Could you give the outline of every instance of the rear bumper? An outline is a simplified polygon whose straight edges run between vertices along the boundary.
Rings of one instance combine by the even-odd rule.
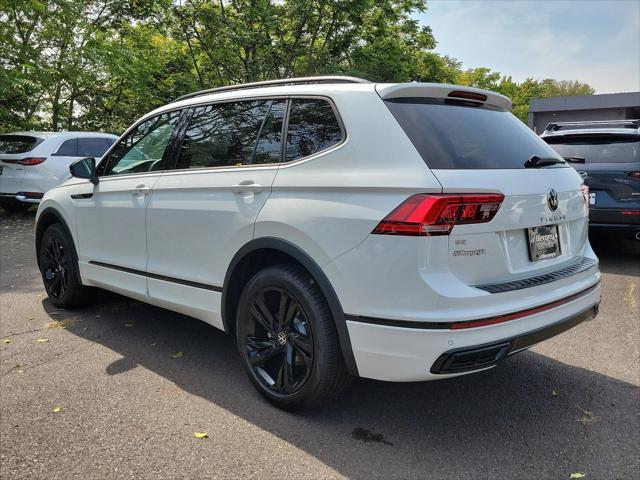
[[[464,374],[492,367],[501,360],[508,356],[565,331],[582,322],[595,316],[600,299],[600,284],[593,284],[586,292],[563,304],[531,315],[502,323],[456,330],[383,325],[362,321],[346,320],[359,375],[364,377],[388,381],[419,381],[440,379]]]
[[[540,342],[564,332],[585,321],[596,318],[600,304],[595,305],[566,319],[518,336],[489,344],[450,350],[442,354],[431,367],[430,372],[434,374],[460,373],[483,369],[494,365],[509,356],[524,350]]]
[[[640,208],[637,203],[634,202],[634,206],[622,207],[614,209],[605,209],[591,208],[589,212],[589,217],[590,227],[611,228],[624,228],[635,227],[640,229],[640,214],[634,212],[640,212]]]
[[[0,193],[0,199],[10,199],[18,201],[23,203],[38,204],[40,203],[44,194],[39,192],[19,192],[15,193]]]

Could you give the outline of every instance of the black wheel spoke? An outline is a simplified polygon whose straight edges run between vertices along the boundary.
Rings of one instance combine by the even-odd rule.
[[[261,342],[248,338],[246,343],[249,351],[249,360],[252,366],[262,366],[269,360],[279,354],[280,352],[273,341],[265,341]]]
[[[283,366],[283,377],[282,388],[284,393],[291,393],[294,387],[293,368],[294,352],[291,344],[288,344],[285,352]]]
[[[255,306],[257,311],[261,314],[267,323],[267,324],[271,326],[269,330],[276,330],[278,323],[269,309],[265,303],[264,295],[262,295],[253,302]]]
[[[313,352],[313,345],[312,340],[301,335],[302,334],[292,333],[290,337],[294,346],[305,354],[310,356]]]
[[[250,306],[250,311],[252,318],[260,324],[265,331],[269,332],[273,332],[273,327],[271,324],[259,310],[254,302]]]

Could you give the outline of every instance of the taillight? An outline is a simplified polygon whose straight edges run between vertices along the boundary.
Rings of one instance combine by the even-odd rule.
[[[635,178],[639,178],[640,180],[640,171],[629,171],[624,173],[627,174],[625,175]]]
[[[583,184],[582,186],[581,184],[581,190],[585,204],[588,208],[589,204],[589,188],[588,186]]]
[[[418,236],[448,235],[455,225],[483,223],[489,222],[494,218],[504,199],[503,194],[444,194],[440,195],[424,194],[417,194],[408,198],[381,221],[371,233],[376,234]]]
[[[461,91],[453,91],[448,94],[448,97],[452,98],[456,98],[484,102],[487,100],[487,96],[483,94],[473,92]]]
[[[18,164],[26,166],[31,166],[38,165],[42,163],[46,160],[46,157],[28,157],[21,159],[12,159],[10,160],[6,159],[2,161],[6,163]]]

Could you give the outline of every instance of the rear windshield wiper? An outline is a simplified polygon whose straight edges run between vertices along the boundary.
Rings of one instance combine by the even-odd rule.
[[[564,164],[564,161],[554,157],[541,157],[537,155],[532,155],[524,164],[524,168],[538,168],[552,165],[557,164]]]
[[[585,158],[583,157],[579,157],[565,156],[563,157],[567,162],[574,163],[585,163]]]

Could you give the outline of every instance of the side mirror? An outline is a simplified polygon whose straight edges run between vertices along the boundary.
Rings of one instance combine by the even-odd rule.
[[[70,165],[69,169],[72,176],[77,178],[88,179],[95,185],[99,184],[99,179],[96,172],[96,163],[95,158],[84,158],[77,161]]]

